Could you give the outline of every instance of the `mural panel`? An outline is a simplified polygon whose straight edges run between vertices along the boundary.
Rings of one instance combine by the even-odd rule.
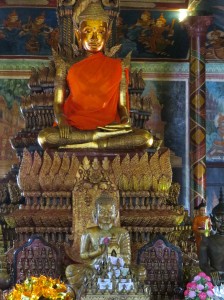
[[[168,10],[177,9],[186,9],[188,6],[189,1],[187,0],[142,0],[120,0],[120,3],[121,7],[143,8],[147,8],[147,9],[151,8],[158,9],[162,9],[167,8]],[[102,1],[109,2],[115,2],[118,0],[104,0]]]
[[[207,154],[206,158],[207,162],[224,162],[224,82],[216,81],[207,81],[206,84],[207,89],[206,102],[206,144]]]
[[[206,57],[209,60],[222,60],[224,57],[224,21],[223,23],[224,17],[224,4],[223,0],[203,0],[197,9],[203,12],[203,14],[213,15],[213,23],[208,30],[207,39],[206,50],[207,48]]]
[[[12,165],[18,162],[18,159],[15,152],[12,148],[10,142],[10,138],[17,132],[24,127],[24,121],[21,114],[19,107],[20,100],[22,95],[26,95],[28,93],[27,80],[25,79],[0,79],[0,178],[4,176],[10,169]]]
[[[146,86],[142,96],[150,98],[152,109],[152,114],[150,120],[145,124],[146,128],[151,130],[153,134],[159,138],[164,139],[164,145],[172,150],[171,160],[173,167],[173,181],[180,183],[181,187],[180,204],[181,204],[188,208],[189,203],[189,166],[188,153],[189,149],[188,128],[188,97],[187,80],[153,79],[149,79],[146,74]]]
[[[223,165],[224,167],[224,93],[223,68],[223,64],[218,64],[216,63],[207,68],[211,79],[206,81],[206,89],[207,87],[206,96],[206,160],[207,170],[206,175],[207,179],[206,186],[207,204],[207,208],[209,213],[211,212],[213,207],[218,204],[218,200],[219,196],[220,188],[223,187],[224,170]]]
[[[19,7],[9,8],[0,8],[0,41],[1,45],[0,50],[0,56],[11,56],[9,55],[18,56],[47,56],[51,55],[51,47],[57,43],[58,37],[58,32],[56,14],[56,10],[52,8],[23,8]]]
[[[132,51],[132,57],[135,59],[187,59],[189,47],[189,39],[186,30],[181,25],[178,20],[178,11],[165,11],[167,12],[144,10],[122,10],[119,17],[117,27],[117,42],[123,44],[120,52],[120,56],[123,57],[130,51]]]

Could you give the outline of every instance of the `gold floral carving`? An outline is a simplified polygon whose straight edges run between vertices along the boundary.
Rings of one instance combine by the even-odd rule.
[[[146,153],[142,155],[137,154],[133,156],[127,154],[126,156],[118,155],[114,157],[98,155],[93,156],[77,157],[74,153],[66,152],[45,151],[42,157],[36,151],[33,155],[25,148],[18,177],[18,184],[26,199],[26,203],[21,212],[25,210],[45,209],[55,210],[64,209],[69,212],[73,206],[73,223],[72,227],[73,233],[78,233],[78,237],[85,227],[93,225],[91,215],[95,199],[105,190],[113,195],[117,200],[117,204],[121,209],[121,224],[125,226],[159,226],[165,222],[167,226],[176,225],[181,222],[183,213],[181,209],[177,204],[177,199],[179,191],[178,186],[172,185],[172,171],[170,161],[170,152],[168,149],[150,154]],[[51,223],[47,225],[47,216],[35,213],[32,218],[27,219],[28,215],[24,214],[21,220],[18,217],[15,221],[24,226],[38,224],[42,226],[55,226]],[[119,203],[119,195],[120,195],[122,203]],[[68,225],[70,220],[64,222]],[[58,224],[62,223],[59,219]],[[9,220],[11,224],[14,222]]]
[[[54,192],[63,191],[72,192],[73,188],[80,189],[84,182],[88,185],[94,186],[96,183],[100,189],[107,189],[108,182],[119,189],[119,191],[124,192],[128,191],[133,192],[147,191],[154,195],[168,195],[172,182],[172,170],[170,160],[170,152],[167,148],[162,154],[158,151],[151,155],[147,153],[141,156],[137,154],[132,157],[128,154],[122,159],[118,154],[111,162],[107,156],[100,160],[96,157],[91,160],[86,156],[80,161],[74,154],[54,152],[52,154],[45,151],[42,158],[36,151],[33,155],[25,148],[18,177],[18,183],[21,190],[26,193],[37,191],[48,192]]]
[[[44,152],[42,167],[41,167],[39,179],[41,187],[43,191],[53,191],[53,182],[54,176],[58,173],[60,166],[60,159],[57,152],[54,153],[53,160],[47,152]]]
[[[23,154],[23,158],[21,163],[17,181],[19,186],[22,191],[26,191],[31,189],[29,180],[28,179],[29,175],[32,165],[32,156],[30,152],[26,149],[24,149]]]
[[[140,211],[130,210],[122,211],[121,214],[121,224],[124,226],[134,226],[139,227],[137,226],[145,227],[150,226],[154,227],[159,226],[162,224],[166,226],[176,226],[180,224],[183,220],[184,216],[182,212],[179,212],[179,213],[174,210],[167,210],[163,209],[165,210],[147,210],[139,212]]]
[[[51,192],[60,192],[65,191],[71,193],[74,187],[76,179],[76,174],[78,170],[79,166],[79,162],[76,156],[72,155],[70,158],[65,152],[61,158],[58,153],[54,152],[53,156],[49,155],[46,151],[42,158],[36,151],[33,156],[29,151],[25,149],[23,154],[23,158],[21,163],[20,170],[18,176],[18,184],[20,188],[26,195],[32,192],[37,191],[41,191],[42,193]]]
[[[70,163],[70,159],[66,154],[66,152],[60,161],[62,163],[59,166],[58,172],[55,175],[53,179],[52,185],[54,190],[60,191],[61,189],[61,184],[64,180],[66,177],[66,175],[69,171]],[[67,190],[67,185],[65,184],[63,185],[64,189],[62,190]]]
[[[166,151],[160,154],[157,150],[151,157],[146,152],[141,158],[137,154],[132,158],[128,155],[121,161],[120,157],[116,157],[112,163],[112,168],[116,178],[116,184],[121,191],[131,191],[135,192],[142,191],[162,192],[166,195],[172,183],[172,170],[170,160],[170,152],[168,148]]]

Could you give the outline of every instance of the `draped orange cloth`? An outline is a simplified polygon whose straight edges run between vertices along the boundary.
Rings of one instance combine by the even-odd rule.
[[[63,109],[69,124],[72,126],[82,130],[91,130],[95,129],[99,126],[104,126],[115,121],[119,123],[119,117],[117,111],[120,94],[120,86],[122,71],[121,61],[118,59],[110,58],[99,52],[75,64],[69,69],[67,77],[68,85],[70,90],[70,94],[64,104]]]
[[[193,223],[192,227],[195,237],[197,249],[198,254],[199,254],[200,244],[202,239],[202,235],[204,235],[198,230],[205,230],[205,224],[207,219],[208,221],[208,225],[210,229],[211,225],[211,222],[209,217],[207,216],[199,216],[201,215],[197,216],[193,219]]]

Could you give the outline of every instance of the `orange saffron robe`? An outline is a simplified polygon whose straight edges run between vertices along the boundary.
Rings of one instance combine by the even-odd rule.
[[[200,229],[204,230],[205,228],[205,226],[206,220],[210,220],[208,222],[209,229],[211,226],[211,222],[209,217],[207,216],[199,216],[201,215],[194,217],[193,222],[192,228],[194,233],[196,242],[197,250],[197,251],[199,255],[200,244],[202,239],[202,235],[204,235],[199,231]]]
[[[100,126],[104,126],[113,122],[119,122],[118,109],[118,105],[120,94],[120,86],[122,71],[121,60],[107,57],[103,53],[99,52],[71,66],[68,72],[67,79],[68,85],[70,90],[70,94],[64,104],[63,109],[69,124],[70,125],[81,130],[93,130]]]

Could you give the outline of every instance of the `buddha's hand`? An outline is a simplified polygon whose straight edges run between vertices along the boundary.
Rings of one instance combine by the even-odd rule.
[[[98,252],[100,256],[101,255],[105,252],[106,248],[106,245],[104,244],[100,244],[98,248]]]
[[[60,138],[64,138],[68,139],[70,134],[70,125],[69,125],[67,120],[65,116],[62,116],[58,118],[58,123]]]
[[[119,130],[130,132],[132,131],[132,129],[130,121],[128,120],[127,122],[119,123],[115,123],[109,124],[103,127],[97,127],[100,129],[104,131],[121,131]]]
[[[131,127],[131,121],[129,116],[125,114],[124,115],[120,117],[120,123],[126,125],[130,125]]]
[[[88,258],[94,258],[100,256],[105,252],[106,248],[106,246],[102,244],[100,244],[97,249],[92,251],[88,253]]]

